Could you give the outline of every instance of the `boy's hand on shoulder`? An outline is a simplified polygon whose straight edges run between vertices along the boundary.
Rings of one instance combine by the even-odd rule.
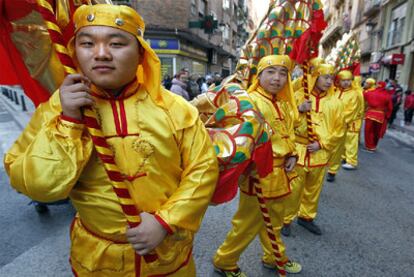
[[[141,223],[137,227],[131,228],[127,228],[126,234],[128,242],[131,243],[136,252],[140,255],[145,255],[149,253],[161,243],[164,239],[167,234],[167,230],[158,222],[154,215],[144,212],[140,214],[141,219]]]

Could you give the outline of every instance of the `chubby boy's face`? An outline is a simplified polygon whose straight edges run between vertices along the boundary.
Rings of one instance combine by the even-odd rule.
[[[282,90],[286,84],[288,80],[288,77],[289,73],[286,67],[280,66],[270,66],[265,69],[260,73],[259,80],[260,86],[266,91],[271,94],[276,94]]]
[[[132,35],[125,31],[110,27],[104,26],[87,26],[80,29],[76,35],[75,42],[75,47],[76,57],[83,74],[90,79],[93,84],[100,88],[113,93],[118,93],[121,89],[135,78],[138,65],[140,61],[140,46],[137,39]]]

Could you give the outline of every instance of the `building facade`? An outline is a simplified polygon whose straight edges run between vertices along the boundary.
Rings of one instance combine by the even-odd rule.
[[[247,6],[249,11],[248,18],[248,29],[249,33],[250,33],[254,32],[257,27],[267,11],[269,6],[270,0],[247,0]]]
[[[352,8],[352,0],[325,0],[327,1],[322,1],[324,6],[324,11],[325,19],[328,24],[320,41],[321,44],[320,51],[323,57],[328,56],[331,51],[335,46],[337,41],[341,39],[342,35],[350,31],[351,27],[351,19],[350,19]]]
[[[248,36],[246,29],[248,11],[245,0],[172,0],[159,1],[145,0],[124,0],[122,1],[112,1],[116,4],[126,4],[137,10],[144,19],[146,25],[145,38],[160,57],[162,65],[162,74],[172,76],[183,68],[187,68],[190,72],[203,76],[209,73],[218,73],[225,77],[232,72],[237,61],[238,51]]]
[[[370,76],[380,80],[391,79],[395,79],[405,88],[414,89],[414,0],[371,0],[367,1],[355,0],[327,0],[324,4],[325,17],[329,24],[321,40],[322,46],[322,52],[325,57],[335,45],[337,40],[346,32],[350,30],[359,38],[361,54],[361,74],[364,76]]]
[[[382,1],[381,5],[382,21],[382,39],[376,54],[380,60],[381,68],[380,66],[379,78],[384,79],[386,78],[395,79],[405,88],[409,88],[414,89],[414,0],[407,0],[403,1],[395,0],[393,1]]]

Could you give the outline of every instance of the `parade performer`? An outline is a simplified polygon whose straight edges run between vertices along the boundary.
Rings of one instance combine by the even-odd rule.
[[[342,137],[344,132],[343,113],[343,107],[339,100],[333,97],[333,91],[334,69],[332,65],[325,64],[321,64],[314,69],[314,74],[311,75],[309,86],[311,92],[311,96],[309,100],[305,100],[303,88],[295,92],[296,102],[299,103],[300,120],[295,129],[295,137],[296,147],[299,157],[296,169],[299,177],[292,181],[292,192],[286,199],[286,208],[282,233],[288,237],[290,234],[290,225],[298,214],[298,223],[313,233],[319,235],[322,233],[319,227],[313,222],[317,214],[317,210],[327,164],[330,154]],[[307,131],[306,112],[311,111],[312,125],[317,138],[314,142],[310,141]]]
[[[365,90],[363,92],[365,93],[369,91],[371,91],[375,89],[376,89],[376,80],[373,78],[367,78],[364,83],[363,89]]]
[[[360,58],[359,41],[356,35],[351,32],[344,34],[341,39],[337,41],[336,46],[326,58],[327,63],[334,65],[337,74],[336,83],[337,89],[335,93],[337,98],[340,99],[344,106],[344,115],[346,126],[344,138],[333,152],[328,165],[327,181],[333,182],[342,160],[345,164],[345,169],[356,169],[359,138],[359,131],[362,125],[363,111],[363,102],[362,89],[360,83]]]
[[[74,274],[80,276],[195,276],[195,268],[192,256],[193,239],[213,193],[218,173],[217,160],[208,134],[195,109],[184,100],[161,88],[160,61],[143,37],[145,24],[136,11],[129,7],[103,4],[79,7],[74,14],[75,36],[69,41],[69,51],[80,73],[67,75],[56,93],[46,102],[40,105],[22,134],[5,156],[5,167],[14,188],[34,199],[47,202],[69,197],[78,213],[71,226],[71,263]]]
[[[263,113],[260,106],[267,102],[265,113],[275,115],[269,99],[264,100],[262,88],[253,93],[253,89],[259,85],[258,74],[259,70],[258,61],[263,61],[267,55],[280,54],[275,57],[283,57],[283,54],[289,54],[293,61],[305,67],[303,80],[307,81],[308,61],[317,55],[318,44],[323,30],[326,26],[320,1],[272,1],[266,15],[253,35],[248,41],[243,49],[238,66],[245,70],[238,70],[235,77],[229,78],[238,81],[245,87],[250,87],[249,91],[260,112]],[[269,194],[269,187],[275,189],[273,193],[278,194],[286,190],[286,184],[267,184],[266,180],[278,178],[283,181],[286,177],[285,172],[280,170],[254,182],[258,178],[252,174],[248,192],[256,198],[257,203],[253,202],[253,197],[248,198],[242,191],[238,210],[233,221],[233,228],[213,259],[216,269],[226,276],[245,276],[237,266],[237,261],[239,256],[255,236],[258,222],[249,223],[250,220],[255,219],[259,216],[263,217],[264,224],[261,228],[260,233],[261,238],[265,237],[265,242],[269,243],[267,249],[271,249],[271,253],[265,253],[263,259],[263,266],[277,269],[279,276],[285,276],[287,272],[293,273],[301,271],[301,266],[294,262],[288,262],[283,244],[281,244],[280,233],[285,206],[282,198],[272,199],[265,196]],[[274,130],[275,120],[264,116]],[[239,226],[247,226],[252,225],[254,229],[239,230]],[[273,154],[283,148],[283,144],[274,147]],[[280,130],[282,134],[286,133],[285,127],[277,127],[276,131]],[[274,160],[273,168],[280,166],[280,161]],[[247,183],[241,183],[242,190],[246,192]],[[296,105],[291,105],[293,114],[297,113]],[[273,148],[275,136],[281,136],[273,133],[271,139]],[[243,240],[242,244],[235,240],[236,236]],[[283,111],[277,114],[286,116]],[[285,135],[285,144],[289,137]],[[273,61],[267,60],[270,65]],[[309,127],[307,131],[313,131]],[[246,205],[250,205],[250,209]]]
[[[378,82],[378,88],[373,90],[369,90],[364,93],[364,98],[367,106],[365,116],[365,128],[364,132],[365,138],[365,149],[370,152],[375,152],[379,141],[384,135],[386,131],[388,118],[390,118],[392,112],[393,106],[392,102],[391,97],[386,91],[384,82]]]
[[[241,190],[238,209],[232,220],[232,229],[214,256],[214,265],[216,270],[228,276],[243,276],[237,265],[240,255],[260,231],[262,236],[267,238],[266,229],[262,217],[258,201],[256,197],[255,182],[260,183],[263,195],[266,200],[266,205],[269,209],[271,223],[273,227],[280,255],[278,262],[271,251],[268,256],[264,256],[263,262],[275,268],[277,262],[282,263],[287,273],[296,273],[301,271],[301,265],[288,259],[285,253],[285,247],[280,237],[280,229],[282,225],[284,210],[283,198],[290,193],[290,180],[296,176],[293,170],[297,159],[294,142],[293,126],[296,112],[289,72],[291,68],[292,63],[289,57],[285,55],[270,55],[261,59],[257,68],[257,76],[249,89],[249,94],[258,109],[270,125],[273,131],[271,138],[273,157],[273,172],[266,177],[250,176],[249,180],[239,186]],[[267,247],[272,249],[271,245]]]
[[[364,108],[362,97],[362,92],[357,87],[353,86],[353,76],[351,72],[347,70],[342,70],[337,75],[337,84],[338,88],[335,93],[335,97],[342,102],[344,106],[344,110],[342,115],[345,121],[345,133],[343,139],[339,142],[336,150],[332,154],[329,166],[327,181],[332,182],[335,180],[335,176],[339,169],[341,159],[346,158],[344,165],[346,169],[356,169],[357,164],[357,160],[359,137],[359,132],[362,124],[361,120],[363,116]]]
[[[316,69],[320,64],[325,63],[324,59],[320,57],[316,57],[309,60],[309,75],[307,76],[312,76],[315,72]],[[297,78],[294,80],[292,82],[293,91],[295,92],[303,88],[303,76],[299,76],[301,77]]]

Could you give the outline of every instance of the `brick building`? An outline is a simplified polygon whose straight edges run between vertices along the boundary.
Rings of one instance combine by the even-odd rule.
[[[145,0],[124,0],[122,1],[112,1],[116,4],[126,4],[137,10],[145,20],[146,26],[145,38],[150,42],[152,47],[160,57],[162,65],[162,74],[174,75],[182,68],[187,68],[193,73],[197,73],[203,76],[208,73],[218,72],[224,76],[228,75],[232,72],[237,61],[238,50],[242,46],[248,35],[244,28],[247,23],[247,8],[244,0],[165,0],[161,1]],[[196,23],[205,20],[208,15],[217,21],[217,26],[210,35],[200,28],[189,28],[190,22]]]

